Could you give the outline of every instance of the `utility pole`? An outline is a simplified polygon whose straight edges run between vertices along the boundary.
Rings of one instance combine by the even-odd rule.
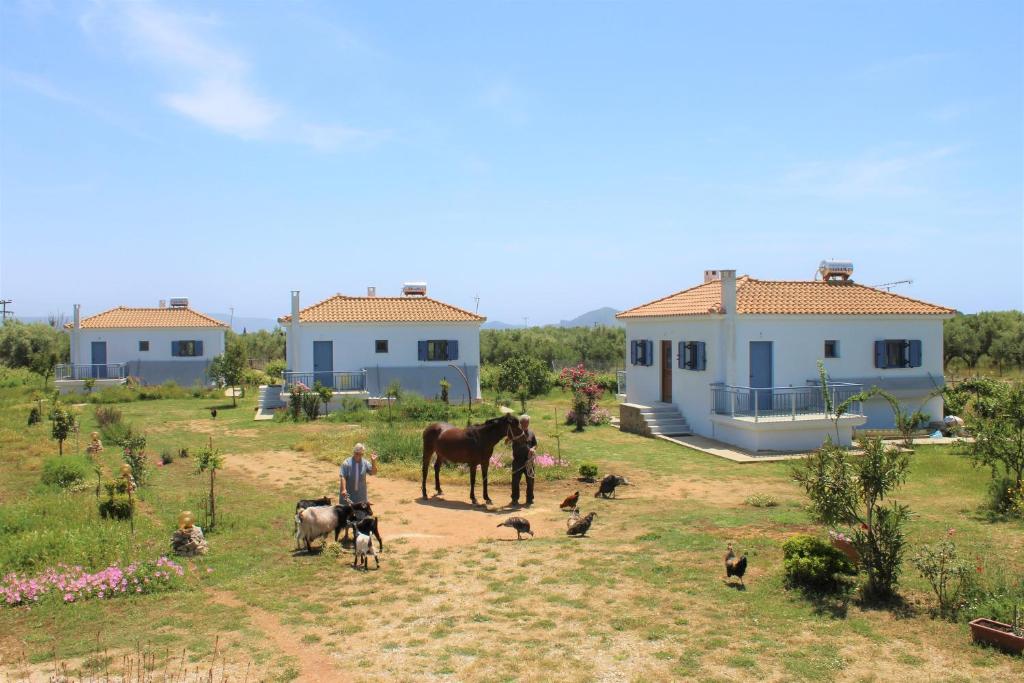
[[[528,327],[528,316],[523,316],[524,324],[524,328],[527,327]]]
[[[230,311],[229,328],[233,328],[233,323],[234,307],[229,307]]]
[[[13,300],[0,300],[0,324],[5,323],[9,315],[13,317],[14,313],[13,311],[7,311],[7,305],[13,303]]]
[[[478,313],[479,307],[479,303],[480,299],[479,294],[474,295],[475,307],[475,313]]]

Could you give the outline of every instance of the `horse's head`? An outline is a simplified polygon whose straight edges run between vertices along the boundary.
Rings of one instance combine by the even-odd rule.
[[[511,439],[517,439],[522,437],[525,433],[517,417],[513,413],[509,412],[494,418],[488,419],[483,426],[488,426],[500,431],[503,437]]]

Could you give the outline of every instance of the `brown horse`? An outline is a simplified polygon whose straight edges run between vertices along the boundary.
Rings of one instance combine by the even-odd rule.
[[[469,426],[465,430],[446,423],[433,423],[423,430],[422,497],[427,499],[426,480],[432,455],[437,454],[434,464],[436,494],[442,494],[439,475],[442,462],[464,463],[470,466],[470,492],[472,503],[477,504],[475,493],[476,467],[481,466],[484,499],[487,504],[492,502],[488,494],[488,476],[489,460],[497,443],[504,438],[518,438],[524,433],[517,419],[512,413],[487,420],[482,424]]]

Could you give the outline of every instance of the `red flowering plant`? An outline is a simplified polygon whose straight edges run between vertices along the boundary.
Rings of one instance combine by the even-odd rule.
[[[573,407],[572,412],[575,418],[576,426],[576,431],[582,431],[603,391],[597,380],[596,373],[587,370],[582,363],[574,367],[563,368],[558,379],[558,383],[562,388],[571,392],[573,396]]]

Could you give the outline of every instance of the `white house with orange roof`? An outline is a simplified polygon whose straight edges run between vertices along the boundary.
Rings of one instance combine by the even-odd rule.
[[[625,323],[627,339],[626,399],[621,408],[621,429],[652,435],[695,434],[756,451],[796,451],[819,447],[827,433],[836,439],[836,426],[826,411],[816,363],[824,362],[835,404],[873,385],[894,395],[905,411],[921,410],[936,422],[943,418],[943,401],[936,393],[943,385],[943,320],[953,316],[953,310],[853,282],[850,262],[822,262],[820,279],[808,281],[773,281],[737,276],[733,270],[705,270],[704,283],[622,312],[616,316]],[[888,403],[879,397],[854,406],[838,420],[840,442],[849,444],[855,428],[893,428],[895,419]]]
[[[466,384],[458,370],[466,375],[471,399],[479,399],[480,326],[487,318],[427,296],[425,283],[405,283],[400,296],[377,296],[375,288],[369,288],[366,296],[335,295],[306,308],[300,307],[300,292],[291,292],[291,314],[277,318],[287,332],[285,384],[301,382],[310,387],[318,382],[339,392],[353,392],[380,398],[394,379],[405,389],[430,398],[439,394],[441,378],[449,381],[451,401],[466,400]]]
[[[120,306],[85,318],[81,317],[80,305],[75,304],[73,321],[64,326],[71,334],[70,363],[57,366],[55,378],[58,388],[65,392],[81,388],[86,379],[94,379],[97,386],[122,383],[130,375],[145,384],[158,384],[170,380],[187,387],[195,383],[208,384],[207,370],[213,358],[224,352],[226,324],[190,308],[187,299],[170,299],[171,305],[148,308]]]

